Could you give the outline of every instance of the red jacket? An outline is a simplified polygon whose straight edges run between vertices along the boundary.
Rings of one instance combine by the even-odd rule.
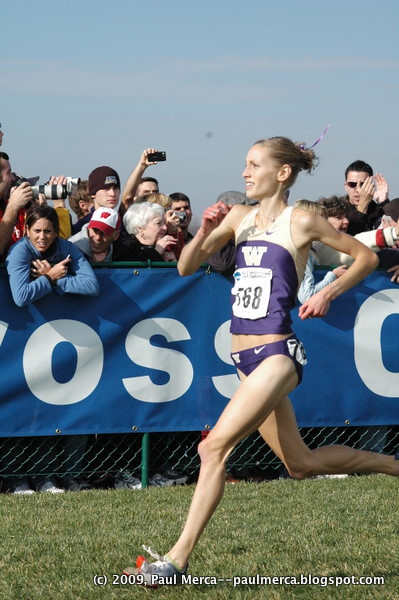
[[[25,209],[21,209],[18,214],[18,216],[13,232],[12,236],[4,252],[4,255],[0,256],[0,262],[4,262],[6,256],[10,247],[24,236],[25,226]],[[4,210],[0,208],[0,222],[2,219],[4,214]]]

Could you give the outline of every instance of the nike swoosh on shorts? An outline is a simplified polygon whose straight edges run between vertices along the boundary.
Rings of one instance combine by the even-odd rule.
[[[264,346],[262,346],[259,348],[255,348],[254,351],[255,354],[259,354],[266,346],[265,344]]]

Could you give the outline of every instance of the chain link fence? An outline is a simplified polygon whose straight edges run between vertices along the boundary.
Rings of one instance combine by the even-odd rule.
[[[167,433],[142,433],[21,437],[0,437],[0,492],[10,491],[10,483],[21,478],[29,478],[35,488],[35,480],[55,476],[61,479],[72,478],[89,482],[93,487],[111,488],[120,473],[127,472],[140,479],[144,487],[148,485],[152,474],[172,471],[187,475],[187,483],[196,482],[200,464],[197,448],[200,441],[207,432],[171,432]],[[323,427],[299,428],[306,445],[313,449],[328,444],[344,444],[359,449],[393,454],[399,450],[399,425],[392,426],[375,425],[359,427]],[[227,471],[233,479],[251,481],[269,480],[287,476],[286,470],[258,433],[254,433],[241,442],[234,450],[227,461]],[[175,268],[175,263],[149,263],[146,267]],[[113,263],[113,266],[130,268],[135,265],[143,267],[143,263]],[[108,263],[94,265],[98,268],[109,267]]]
[[[187,475],[189,483],[196,480],[199,468],[198,444],[207,432],[172,432],[174,433],[114,434],[9,438],[0,438],[0,473],[3,493],[9,491],[9,483],[17,478],[29,477],[33,484],[37,478],[55,476],[62,478],[69,477],[89,482],[92,486],[102,488],[113,487],[115,479],[120,472],[128,472],[141,479],[143,486],[147,485],[152,474],[172,471]],[[348,427],[334,428],[300,428],[301,434],[308,447],[314,448],[329,444],[345,444],[355,448],[394,454],[399,446],[399,426]],[[227,471],[232,478],[249,481],[261,481],[287,476],[284,466],[275,456],[258,433],[254,433],[241,442],[227,460]]]

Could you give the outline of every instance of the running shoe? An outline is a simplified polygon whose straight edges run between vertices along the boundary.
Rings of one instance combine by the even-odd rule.
[[[187,481],[189,477],[185,474],[177,471],[173,469],[169,469],[167,470],[162,472],[162,475],[168,479],[170,479],[174,480],[176,485],[184,485]]]
[[[71,491],[72,492],[89,490],[93,489],[93,486],[89,483],[85,481],[80,481],[76,479],[74,479],[70,477],[65,477],[67,478],[63,478],[63,484],[64,484],[67,491]]]
[[[149,479],[149,483],[153,486],[166,487],[178,485],[186,483],[188,477],[184,475],[180,476],[177,472],[173,471],[168,471],[164,473],[157,473]]]
[[[115,489],[141,489],[142,485],[141,481],[130,472],[128,471],[121,471],[115,479],[114,486]]]
[[[186,575],[188,566],[183,570],[178,569],[173,563],[169,557],[160,555],[149,547],[143,545],[142,548],[156,560],[152,563],[148,563],[146,559],[142,556],[137,557],[136,562],[136,567],[127,567],[124,571],[125,575],[134,577],[137,584],[149,587],[156,588],[162,585],[183,585],[183,576]]]
[[[166,477],[160,473],[156,473],[156,474],[151,477],[150,476],[149,483],[151,486],[166,487],[172,486],[176,485],[176,484],[175,480],[170,478]]]
[[[31,487],[27,478],[20,478],[22,479],[16,481],[11,485],[9,489],[10,493],[18,495],[30,495],[35,493],[35,490]]]
[[[66,490],[58,484],[54,478],[49,478],[39,483],[37,490],[39,492],[46,492],[54,494],[64,493]]]

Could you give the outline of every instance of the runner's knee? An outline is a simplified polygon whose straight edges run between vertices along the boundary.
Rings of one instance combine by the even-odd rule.
[[[208,437],[201,441],[198,447],[198,452],[201,460],[201,464],[204,465],[210,463],[215,464],[224,464],[226,457],[226,450],[217,443]]]

